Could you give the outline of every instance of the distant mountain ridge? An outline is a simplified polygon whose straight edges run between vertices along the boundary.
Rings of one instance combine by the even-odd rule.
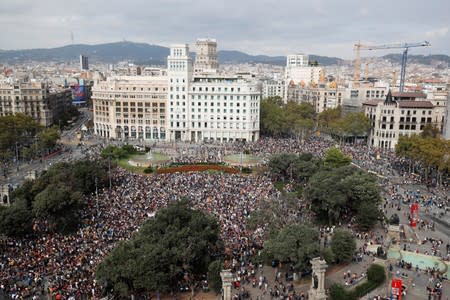
[[[18,63],[30,61],[39,61],[43,62],[56,61],[77,61],[80,54],[88,56],[91,63],[116,63],[120,61],[128,61],[137,64],[160,65],[166,65],[167,56],[169,55],[169,47],[124,41],[111,43],[92,45],[82,44],[68,45],[60,47],[44,49],[0,50],[0,63]],[[251,55],[240,51],[228,50],[219,50],[218,55],[219,63],[224,64],[253,63],[262,63],[285,66],[286,64],[286,56]],[[437,61],[449,63],[450,57],[446,55],[431,55],[427,56],[419,55],[410,55],[407,59],[411,62],[417,62],[427,64],[431,64]],[[349,63],[345,60],[335,57],[309,55],[310,61],[317,60],[319,64],[324,66]],[[401,62],[401,54],[390,54],[384,56],[384,58],[397,63]]]
[[[170,48],[161,46],[143,43],[127,42],[115,42],[111,43],[94,45],[78,44],[46,49],[42,48],[34,49],[10,50],[0,50],[0,63],[16,63],[30,61],[40,61],[44,62],[51,61],[74,61],[78,60],[80,54],[88,56],[90,62],[116,63],[120,61],[129,61],[138,64],[165,65]],[[220,64],[255,63],[264,63],[284,66],[286,63],[286,56],[250,55],[241,51],[227,50],[220,50],[218,53],[218,59]],[[336,64],[343,61],[342,59],[333,57],[320,56],[310,55],[310,60],[317,60],[320,64],[325,65]]]
[[[431,64],[440,62],[441,63],[450,63],[450,56],[446,55],[439,54],[435,54],[433,55],[408,55],[408,63],[415,63],[427,65],[431,65]],[[400,64],[402,60],[402,54],[387,54],[389,55],[384,55],[383,58],[388,60],[392,62],[398,63]]]

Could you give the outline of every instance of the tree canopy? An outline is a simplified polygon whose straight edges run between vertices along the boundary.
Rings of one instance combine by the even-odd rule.
[[[4,234],[8,236],[20,236],[31,232],[33,220],[47,221],[53,231],[58,232],[66,232],[75,229],[80,220],[80,216],[79,211],[82,206],[82,194],[87,195],[95,191],[95,178],[97,178],[97,184],[98,188],[105,186],[108,181],[107,172],[107,165],[105,161],[96,161],[83,160],[70,163],[64,162],[56,164],[42,174],[35,181],[26,181],[14,191],[11,196],[12,203],[10,207],[6,208],[0,212],[0,234]]]
[[[322,163],[321,159],[312,155],[311,153],[301,153],[300,155],[289,153],[290,154],[284,153],[273,155],[270,159],[268,165],[272,173],[277,179],[281,180],[294,179],[296,182],[301,183],[307,182],[312,175],[317,172],[320,167]]]
[[[58,139],[60,138],[59,133],[57,128],[45,128],[32,119],[31,117],[21,113],[12,115],[0,116],[0,128],[2,129],[0,132],[0,163],[2,164],[4,176],[6,175],[11,166],[9,165],[16,159],[25,159],[27,160],[45,153],[49,149],[55,146]]]
[[[285,103],[278,97],[269,97],[261,101],[261,133],[264,135],[278,137],[285,137],[290,136],[298,138],[303,138],[310,134],[316,125],[316,113],[313,105],[305,102],[299,103],[292,101]]]
[[[337,147],[333,147],[331,148],[330,148],[326,151],[324,161],[324,165],[331,168],[336,168],[348,165],[351,163],[352,159],[346,155],[339,149]]]
[[[74,230],[78,224],[80,219],[79,212],[81,205],[81,200],[82,196],[80,192],[72,192],[68,186],[61,183],[59,184],[49,184],[44,190],[37,194],[33,203],[33,212],[36,218],[43,220],[47,220],[53,232],[57,227],[59,232],[68,232]]]
[[[366,115],[361,112],[350,112],[342,116],[342,109],[340,107],[333,109],[328,109],[320,113],[318,117],[318,123],[321,130],[331,133],[332,135],[341,139],[348,139],[346,138],[354,139],[357,137],[366,137],[368,134],[371,127],[370,122]]]
[[[316,213],[318,218],[331,224],[335,224],[345,220],[349,221],[351,217],[358,215],[363,207],[365,213],[372,213],[378,218],[379,214],[378,205],[381,201],[380,192],[380,188],[375,178],[371,175],[353,166],[344,166],[330,170],[323,170],[314,174],[309,181],[304,191],[306,199],[311,202],[311,209]],[[374,208],[372,212],[365,210],[364,205],[370,205]]]
[[[337,263],[346,262],[350,262],[352,258],[353,254],[356,249],[356,243],[354,238],[350,232],[343,230],[336,230],[333,234],[330,245],[332,251],[334,255],[334,257],[337,261]]]
[[[99,265],[97,271],[97,278],[113,286],[115,291],[119,291],[123,294],[132,294],[137,292],[154,291],[173,291],[181,281],[191,286],[198,280],[200,275],[206,275],[209,265],[213,260],[213,253],[217,251],[218,243],[219,226],[217,220],[210,215],[191,209],[187,201],[171,202],[167,208],[159,211],[154,218],[148,220],[130,240],[119,244]]]
[[[435,136],[433,129],[429,128],[420,135],[404,136],[400,136],[395,149],[397,155],[409,159],[412,164],[413,161],[417,162],[421,162],[425,168],[425,179],[428,179],[428,174],[431,169],[436,170],[436,176],[437,174],[436,182],[441,183],[443,174],[450,172],[450,141],[443,140],[439,135]]]
[[[280,230],[265,242],[264,248],[268,256],[283,262],[294,263],[296,270],[305,270],[309,265],[309,261],[320,254],[320,245],[319,232],[316,228],[306,225],[297,225],[295,224],[286,226]]]

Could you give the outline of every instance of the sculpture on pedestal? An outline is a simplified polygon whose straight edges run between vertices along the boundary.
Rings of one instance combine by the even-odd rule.
[[[310,300],[323,300],[327,298],[325,291],[325,274],[327,266],[326,261],[318,257],[311,260],[312,270],[312,278],[311,287],[308,293]]]

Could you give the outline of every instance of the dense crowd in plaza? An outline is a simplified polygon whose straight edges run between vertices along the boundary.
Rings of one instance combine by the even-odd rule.
[[[118,169],[115,176],[115,188],[102,190],[98,196],[98,215],[95,195],[89,198],[89,206],[86,210],[83,225],[75,235],[64,235],[41,232],[37,232],[35,236],[23,239],[6,239],[1,243],[2,256],[0,268],[1,290],[14,298],[19,298],[29,294],[42,294],[48,291],[60,294],[63,299],[100,296],[102,292],[100,284],[94,280],[95,269],[102,259],[114,246],[117,241],[129,239],[132,233],[141,226],[144,221],[169,202],[186,197],[192,200],[195,207],[212,213],[217,216],[221,226],[221,236],[226,246],[230,265],[236,265],[237,260],[242,268],[242,262],[250,263],[249,258],[262,247],[262,230],[256,230],[256,234],[246,230],[246,219],[259,200],[277,198],[278,194],[267,177],[251,177],[238,175],[195,173],[186,173],[168,174],[148,177],[134,174]]]
[[[240,284],[258,286],[262,292],[270,297],[278,297],[290,295],[297,299],[304,297],[299,293],[285,280],[280,279],[274,283],[268,283],[260,271],[261,266],[252,262],[252,257],[258,254],[263,244],[264,227],[250,230],[246,227],[247,218],[261,200],[273,201],[279,198],[279,193],[273,186],[269,177],[222,174],[194,173],[179,173],[147,176],[134,174],[121,169],[115,169],[113,188],[100,190],[97,196],[93,195],[86,198],[87,207],[83,212],[83,224],[75,234],[69,235],[54,234],[41,229],[31,236],[21,239],[0,239],[0,298],[2,293],[16,299],[31,297],[38,300],[40,295],[49,293],[54,295],[56,299],[70,299],[99,298],[104,292],[102,284],[95,280],[95,269],[100,262],[114,247],[118,241],[128,239],[145,221],[170,202],[186,197],[192,201],[194,207],[211,213],[218,217],[221,229],[221,237],[225,244],[226,267],[232,268],[239,279]],[[224,147],[215,145],[199,147],[189,151],[180,147],[171,152],[176,154],[176,160],[182,162],[220,161],[224,154],[246,151],[258,156],[267,157],[276,153],[291,153],[310,152],[322,157],[328,148],[337,143],[314,137],[304,141],[289,139],[282,140],[264,139],[252,144],[229,144]],[[381,159],[377,159],[378,153],[374,150],[361,145],[345,146],[340,148],[352,157],[355,164],[385,177],[393,175],[392,163],[398,161],[392,153],[383,153]],[[445,187],[438,191],[445,193],[433,196],[417,195],[410,191],[400,192],[393,183],[385,184],[385,192],[394,199],[411,200],[419,200],[434,209],[448,205],[448,191]],[[101,150],[101,145],[82,150],[90,157],[95,157]]]

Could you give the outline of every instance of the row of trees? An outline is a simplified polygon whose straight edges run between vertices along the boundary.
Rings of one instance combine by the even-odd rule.
[[[438,135],[439,130],[430,126],[426,126],[420,135],[404,136],[400,136],[395,149],[397,155],[406,159],[409,161],[410,171],[411,172],[415,162],[421,162],[421,167],[423,167],[425,180],[428,181],[429,174],[434,174],[434,180],[441,185],[444,175],[449,173],[450,169],[450,142],[443,139]]]
[[[187,286],[193,292],[198,284],[208,272],[208,281],[214,290],[219,290],[221,284],[219,272],[222,268],[222,264],[215,254],[223,252],[223,247],[219,239],[219,227],[217,219],[210,215],[190,208],[188,201],[183,200],[169,204],[167,208],[158,211],[154,218],[149,219],[130,240],[122,242],[98,265],[96,276],[106,287],[106,293],[114,292],[123,296],[137,295],[150,292],[175,292],[180,284]]]
[[[374,225],[381,216],[378,206],[381,200],[379,184],[374,176],[354,166],[350,166],[351,159],[336,148],[329,148],[323,160],[309,153],[295,154],[281,154],[273,156],[269,162],[269,167],[276,180],[293,182],[298,185],[304,187],[303,198],[309,203],[312,210],[317,216],[318,221],[325,222],[331,225],[344,221],[350,221],[353,217],[362,229],[368,229]]]
[[[296,272],[304,273],[310,271],[310,259],[321,255],[329,264],[350,262],[356,249],[356,242],[351,233],[345,230],[335,230],[329,243],[321,247],[320,234],[318,228],[304,219],[311,214],[306,210],[311,209],[319,223],[325,222],[331,225],[354,218],[361,228],[368,229],[374,225],[381,215],[378,206],[381,200],[379,187],[375,178],[369,174],[351,165],[351,158],[342,153],[338,148],[330,148],[322,160],[310,153],[292,154],[280,154],[272,156],[268,165],[276,181],[294,186],[295,193],[283,191],[280,198],[269,203],[262,201],[261,206],[251,214],[248,224],[249,228],[264,227],[269,229],[269,236],[264,245],[263,257],[266,261],[275,260],[291,264]],[[298,211],[301,205],[303,214],[290,214],[289,212]]]
[[[85,160],[72,163],[62,163],[56,164],[34,181],[25,181],[25,183],[14,191],[11,198],[14,203],[9,207],[0,209],[0,234],[15,237],[25,235],[31,233],[33,229],[33,223],[39,224],[45,224],[47,230],[55,232],[69,232],[75,230],[80,221],[80,210],[83,206],[83,195],[87,195],[94,192],[96,188],[104,186],[108,181],[107,173],[108,169],[107,163],[103,161],[91,161]]]
[[[5,176],[9,164],[16,159],[23,159],[27,160],[38,157],[45,154],[49,149],[54,148],[60,136],[58,127],[44,128],[31,118],[31,117],[21,113],[4,116],[0,117],[0,128],[3,128],[0,132],[0,158],[4,171]]]
[[[368,134],[371,127],[370,122],[363,112],[350,112],[342,116],[342,109],[339,105],[339,107],[332,109],[328,109],[322,112],[318,116],[318,126],[320,130],[326,132],[343,141],[354,141],[358,137],[366,137]]]
[[[301,225],[297,224],[292,224],[284,227],[279,230],[273,232],[269,238],[264,244],[264,254],[267,260],[271,260],[275,259],[284,263],[289,263],[293,265],[294,270],[302,273],[310,271],[310,260],[315,257],[320,256],[324,257],[329,264],[336,263],[343,263],[350,262],[356,249],[356,242],[351,233],[344,230],[338,230],[333,233],[329,247],[321,249],[319,230],[310,224]]]
[[[297,103],[291,100],[284,104],[280,97],[270,97],[262,100],[260,105],[261,107],[261,124],[260,126],[262,134],[267,136],[282,137],[289,137],[304,138],[315,128],[317,115],[315,111],[314,106],[308,103]]]
[[[285,104],[280,97],[269,97],[261,100],[261,134],[266,136],[281,137],[289,137],[304,138],[317,129],[330,134],[342,140],[353,141],[358,137],[366,137],[371,127],[369,119],[361,112],[350,112],[344,115],[340,106],[334,109],[329,109],[317,114],[313,105],[305,102],[298,103],[294,101],[289,101]]]

